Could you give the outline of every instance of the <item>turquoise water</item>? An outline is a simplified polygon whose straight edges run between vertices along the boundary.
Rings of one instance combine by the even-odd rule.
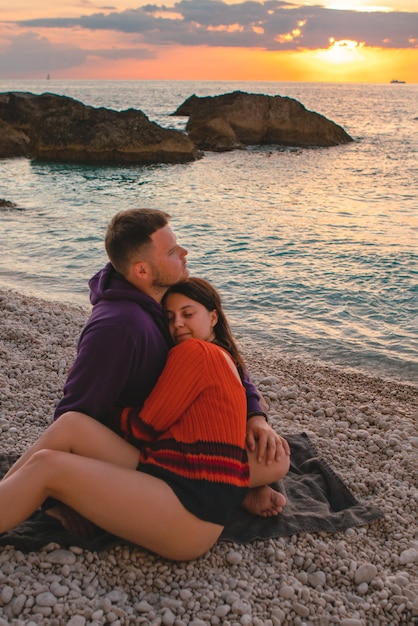
[[[417,285],[418,213],[418,85],[349,85],[293,83],[235,83],[119,81],[49,81],[0,81],[0,91],[60,92],[92,105],[121,109],[136,107],[163,126],[184,129],[185,119],[169,116],[190,94],[211,95],[240,90],[290,96],[341,125],[355,140],[353,144],[327,149],[281,149],[272,146],[220,154],[206,153],[203,159],[191,164],[117,167],[42,164],[20,159],[0,161],[0,197],[17,203],[20,209],[0,211],[0,285],[49,299],[88,305],[87,279],[106,261],[102,240],[106,225],[114,212],[134,206],[153,206],[169,211],[179,242],[188,248],[191,273],[209,278],[221,292],[234,329],[243,342],[275,350],[275,354],[324,362],[415,384],[418,379]]]

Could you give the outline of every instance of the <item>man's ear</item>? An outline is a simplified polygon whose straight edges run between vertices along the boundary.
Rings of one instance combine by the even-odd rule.
[[[139,261],[133,264],[133,269],[136,275],[140,275],[144,276],[147,272],[148,270],[147,265],[144,261]]]
[[[144,261],[140,261],[133,263],[130,269],[130,279],[134,284],[138,282],[142,283],[148,281],[150,277],[150,268],[149,264]]]

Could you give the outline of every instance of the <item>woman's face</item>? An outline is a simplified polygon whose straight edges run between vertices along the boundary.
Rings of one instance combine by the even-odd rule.
[[[192,338],[195,338],[207,341],[213,341],[215,337],[214,327],[219,319],[216,310],[208,311],[205,306],[181,294],[173,293],[166,298],[164,305],[168,315],[169,325],[170,331],[175,343],[177,344]]]

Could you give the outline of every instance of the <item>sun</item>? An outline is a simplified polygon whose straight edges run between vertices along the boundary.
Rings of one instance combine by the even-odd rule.
[[[341,64],[357,62],[363,58],[360,51],[364,44],[364,43],[353,40],[340,40],[336,41],[334,38],[330,38],[329,41],[330,45],[328,49],[324,50],[319,50],[316,54],[317,58],[332,64]]]

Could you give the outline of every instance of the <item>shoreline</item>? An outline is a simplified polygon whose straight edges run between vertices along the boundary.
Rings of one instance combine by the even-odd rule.
[[[284,355],[285,347],[270,350],[273,358],[281,359],[285,362],[299,362],[304,363],[319,370],[335,370],[352,375],[373,379],[380,379],[388,384],[396,384],[410,386],[418,390],[418,379],[414,385],[412,372],[405,376],[399,371],[391,373],[386,369],[382,369],[380,363],[375,374],[371,373],[365,366],[336,363],[331,360],[323,360],[307,353],[303,355],[294,354]],[[37,295],[35,290],[28,289],[21,286],[21,290],[13,287],[11,282],[3,281],[0,285],[0,294],[8,292],[30,300],[44,302],[51,306],[70,308],[84,312],[87,320],[91,307],[87,290],[84,294],[74,294],[75,299],[72,303],[68,298],[68,293],[54,293],[50,295]],[[264,337],[260,342],[252,336],[246,336],[245,331],[234,326],[234,333],[242,351],[248,354],[265,354],[266,348],[270,345],[270,341]]]
[[[0,548],[0,626],[17,620],[44,625],[164,624],[202,626],[206,624],[241,625],[291,625],[393,626],[418,622],[418,538],[416,527],[418,512],[417,468],[418,440],[418,389],[412,385],[377,378],[339,368],[277,357],[272,347],[268,353],[243,347],[243,353],[251,376],[270,405],[269,418],[272,425],[283,434],[307,432],[326,461],[337,472],[358,500],[369,502],[382,509],[385,517],[369,525],[334,533],[308,533],[242,545],[220,542],[201,559],[188,563],[172,563],[142,550],[122,546],[103,553],[92,553],[76,547],[64,551],[51,544],[40,551],[23,554],[11,547]],[[45,300],[0,288],[0,348],[2,403],[0,414],[0,437],[3,452],[22,452],[47,427],[75,353],[77,339],[89,313],[86,307]]]

